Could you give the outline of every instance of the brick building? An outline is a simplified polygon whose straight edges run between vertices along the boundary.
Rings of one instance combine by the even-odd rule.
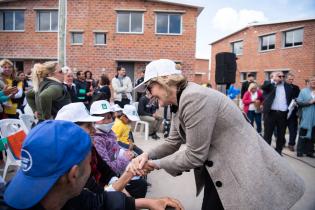
[[[211,56],[211,82],[215,85],[215,55],[220,52],[234,52],[237,56],[236,86],[240,87],[242,81],[246,80],[247,73],[251,72],[255,74],[258,84],[262,84],[264,80],[268,80],[272,71],[282,71],[286,73],[290,72],[296,75],[295,83],[301,87],[305,87],[305,80],[310,76],[315,74],[315,19],[305,19],[285,22],[280,22],[264,24],[253,24],[220,39],[212,43]]]
[[[201,59],[197,58],[195,64],[194,72],[194,76],[193,81],[199,84],[203,84],[208,83],[209,79],[210,70],[209,67],[209,60],[207,59]]]
[[[146,64],[154,59],[169,58],[181,64],[184,72],[189,78],[193,78],[195,62],[196,30],[197,18],[203,8],[196,6],[156,0],[67,0],[66,19],[66,64],[76,71],[81,70],[91,70],[97,77],[102,73],[106,73],[111,77],[115,74],[117,65],[125,66],[128,74],[132,80],[136,80],[138,70],[144,69]],[[20,70],[29,71],[34,63],[58,59],[58,0],[1,0],[0,5],[0,58],[8,58],[14,61],[16,66]]]

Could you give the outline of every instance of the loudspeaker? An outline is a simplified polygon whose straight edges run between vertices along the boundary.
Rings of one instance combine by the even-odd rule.
[[[237,66],[236,59],[237,59],[235,54],[230,52],[222,52],[216,54],[216,65],[215,80],[216,84],[230,84],[235,83],[236,73]]]

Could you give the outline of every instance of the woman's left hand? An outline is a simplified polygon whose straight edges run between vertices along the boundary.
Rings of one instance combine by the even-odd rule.
[[[127,165],[126,171],[129,171],[133,173],[133,175],[141,175],[141,176],[145,175],[143,170],[143,167],[148,160],[148,153],[145,152],[133,159],[131,161],[128,166]]]

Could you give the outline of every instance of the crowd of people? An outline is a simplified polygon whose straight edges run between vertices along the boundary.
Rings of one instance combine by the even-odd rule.
[[[130,78],[126,76],[125,68],[117,67],[117,75],[111,81],[113,89],[110,89],[110,80],[106,75],[102,75],[99,80],[94,80],[91,71],[74,73],[68,66],[60,68],[57,62],[36,63],[27,79],[23,73],[16,72],[12,62],[6,59],[0,62],[2,72],[1,85],[2,90],[0,99],[3,107],[2,118],[18,118],[26,104],[30,106],[38,122],[24,141],[21,155],[22,167],[2,191],[4,202],[0,202],[1,209],[80,209],[84,210],[93,209],[138,209],[143,208],[164,210],[167,206],[176,209],[183,209],[181,203],[173,198],[146,199],[148,184],[145,176],[135,176],[130,172],[126,171],[127,166],[133,158],[142,153],[141,149],[136,146],[132,133],[130,122],[140,120],[135,106],[131,105],[132,100],[131,96],[132,86]],[[114,103],[109,103],[112,96],[111,92],[113,92]],[[20,193],[28,195],[20,198]]]
[[[314,113],[315,107],[314,94],[315,86],[314,77],[309,78],[308,83],[301,91],[299,87],[294,84],[294,75],[290,73],[286,75],[282,72],[272,72],[270,80],[266,81],[260,86],[255,81],[254,74],[249,73],[247,76],[247,80],[242,85],[241,91],[242,105],[243,110],[246,114],[251,124],[254,126],[254,121],[258,133],[262,135],[267,143],[271,144],[273,135],[276,139],[276,151],[281,155],[287,141],[289,150],[295,151],[296,140],[298,136],[296,151],[297,157],[302,157],[305,155],[314,159],[315,132],[311,130],[315,128],[315,117]],[[285,137],[287,129],[289,132],[288,142]],[[262,118],[264,125],[264,133],[262,129]]]
[[[272,72],[270,81],[266,81],[260,86],[254,80],[254,75],[249,74],[247,81],[242,84],[242,109],[246,114],[250,124],[246,120],[239,109],[230,99],[211,88],[206,88],[187,81],[175,63],[166,59],[152,61],[141,74],[134,87],[123,66],[117,68],[117,75],[111,79],[104,74],[98,79],[94,79],[91,71],[80,71],[74,72],[68,67],[60,67],[57,62],[36,63],[28,75],[15,71],[12,61],[5,59],[0,61],[1,73],[0,85],[1,119],[10,118],[18,118],[28,103],[38,122],[31,130],[23,143],[21,168],[3,190],[5,203],[0,203],[2,209],[134,209],[145,208],[161,210],[168,206],[183,210],[182,204],[175,198],[145,199],[149,184],[146,179],[147,174],[156,169],[162,168],[175,177],[190,169],[195,169],[197,194],[205,187],[202,209],[221,209],[233,207],[238,208],[246,207],[259,208],[263,206],[262,200],[269,200],[268,208],[286,208],[293,205],[303,193],[303,182],[270,147],[272,136],[276,137],[276,152],[281,155],[286,142],[285,133],[289,129],[289,149],[293,151],[298,134],[297,156],[314,157],[315,127],[315,77],[310,77],[308,86],[300,90],[294,83],[294,74],[288,74],[285,80],[283,72]],[[141,120],[149,123],[149,134],[152,139],[160,139],[158,133],[164,118],[158,113],[161,106],[172,115],[169,134],[162,145],[147,152],[137,146],[132,131],[132,122]],[[255,187],[248,180],[256,179],[263,174],[269,175],[260,179],[262,183],[269,183],[265,187],[261,187],[254,200],[249,201],[247,197]],[[271,197],[270,190],[273,185],[275,193],[285,194],[288,188],[294,188],[291,193],[283,196],[281,201]],[[276,171],[267,169],[276,163],[283,168]],[[133,102],[132,91],[137,90],[136,104]],[[260,168],[255,171],[248,171],[247,165]],[[186,143],[186,150],[177,151],[182,143]],[[228,167],[229,171],[223,171],[217,164]],[[228,182],[232,185],[222,189],[223,182]],[[253,129],[255,121],[257,132]],[[271,180],[272,175],[278,178]],[[235,139],[234,143],[228,141]],[[234,192],[239,192],[237,197]]]

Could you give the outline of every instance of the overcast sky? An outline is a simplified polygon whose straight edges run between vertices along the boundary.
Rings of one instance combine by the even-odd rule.
[[[270,22],[286,20],[291,20],[309,18],[315,18],[315,0],[264,0],[260,1],[250,0],[166,0],[169,1],[203,6],[204,9],[198,18],[197,33],[197,39],[196,58],[210,58],[210,47],[208,44],[247,25],[249,23],[254,21],[265,22]]]

